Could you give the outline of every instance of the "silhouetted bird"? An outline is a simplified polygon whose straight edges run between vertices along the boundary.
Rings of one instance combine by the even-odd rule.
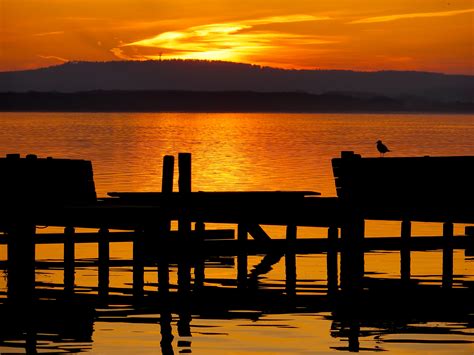
[[[381,156],[384,156],[385,153],[390,152],[390,151],[386,145],[381,142],[383,141],[379,140],[377,142],[377,149],[380,153]]]

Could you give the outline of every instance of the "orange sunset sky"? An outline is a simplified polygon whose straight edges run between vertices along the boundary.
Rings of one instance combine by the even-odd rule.
[[[30,0],[0,0],[0,71],[18,70],[56,65],[68,61],[95,61],[188,58],[233,61],[287,68],[303,68],[373,70],[387,69],[432,71],[448,73],[474,74],[474,0],[468,0],[277,0]]]

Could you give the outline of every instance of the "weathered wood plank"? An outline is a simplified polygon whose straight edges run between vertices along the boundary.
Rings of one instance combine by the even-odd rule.
[[[35,244],[61,244],[67,242],[70,237],[61,233],[42,233],[36,235],[34,239]],[[203,236],[205,240],[231,240],[235,238],[235,231],[232,229],[224,229],[220,230],[206,230],[203,232],[199,232]],[[74,244],[91,243],[98,243],[101,237],[96,233],[91,233],[74,233]],[[131,232],[109,232],[109,242],[133,242],[134,238],[134,233],[130,231]],[[0,244],[6,244],[8,239],[6,235],[4,236],[0,235]],[[170,230],[169,235],[171,238],[175,238],[179,232]],[[194,231],[191,231],[191,236],[198,232]]]
[[[334,174],[336,181],[336,191],[342,202],[346,207],[356,209],[367,219],[374,219],[451,222],[474,222],[474,176],[473,172],[474,156],[432,157],[362,158],[357,154],[347,155],[332,160]]]

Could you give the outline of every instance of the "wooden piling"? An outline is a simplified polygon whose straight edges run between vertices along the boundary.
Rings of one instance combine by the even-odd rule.
[[[327,280],[328,294],[334,294],[338,289],[338,255],[337,246],[339,231],[337,227],[332,226],[328,230],[328,242],[329,242],[327,254]]]
[[[98,254],[99,258],[98,282],[99,296],[102,298],[107,298],[109,291],[109,275],[110,257],[109,230],[104,227],[99,230]]]
[[[401,224],[401,237],[402,241],[400,251],[400,269],[401,281],[405,282],[409,281],[411,277],[411,253],[410,249],[411,227],[411,221],[405,220]]]
[[[183,247],[179,254],[178,263],[178,292],[181,297],[186,297],[190,290],[191,274],[191,264],[189,258],[189,247],[191,227],[191,221],[189,217],[188,201],[187,200],[191,192],[191,153],[178,153],[178,167],[179,175],[178,184],[179,192],[183,199],[184,203],[180,212],[180,216],[178,220],[178,237],[183,244]]]
[[[183,243],[187,243],[189,239],[191,228],[191,222],[189,216],[189,212],[187,204],[187,198],[191,192],[191,153],[179,153],[178,158],[179,179],[178,182],[179,192],[185,202],[182,207],[183,209],[180,214],[180,218],[178,220],[178,231],[179,237]],[[186,249],[182,250],[186,252]]]
[[[297,280],[296,263],[296,256],[295,252],[294,247],[297,237],[297,226],[293,224],[289,224],[286,229],[287,249],[285,255],[285,287],[287,296],[292,297],[296,296],[296,284]]]
[[[297,226],[293,224],[291,224],[287,226],[286,231],[286,239],[289,243],[293,243],[297,238]]]
[[[8,232],[8,277],[7,281],[8,289],[8,297],[12,302],[28,303],[33,300],[35,284],[35,246],[34,239],[36,227],[33,223],[23,222],[11,226]]]
[[[167,296],[169,293],[169,288],[170,284],[169,277],[169,264],[168,259],[165,255],[161,255],[159,258],[158,263],[158,289],[159,293],[162,298]]]
[[[237,282],[238,288],[247,288],[248,264],[248,258],[246,250],[246,242],[248,239],[248,232],[245,224],[241,222],[238,226],[237,236],[239,249],[237,257]]]
[[[178,179],[179,192],[184,193],[191,193],[191,154],[189,153],[178,153],[178,158],[179,180]]]
[[[143,295],[144,289],[144,268],[145,246],[145,234],[143,230],[137,229],[139,230],[135,230],[134,236],[133,247],[133,294],[136,299],[140,299]]]
[[[453,246],[452,246],[454,231],[453,223],[449,222],[445,222],[443,225],[443,236],[444,240],[443,255],[443,267],[442,284],[443,288],[451,288],[453,281]]]
[[[73,226],[69,226],[64,229],[65,240],[64,243],[64,288],[67,293],[71,293],[74,291],[75,273],[75,239],[74,241],[75,234],[75,230]]]
[[[364,274],[364,257],[363,242],[365,231],[365,221],[361,218],[354,218],[352,219],[346,220],[341,229],[341,238],[342,242],[341,255],[341,289],[351,292],[360,290],[362,281]]]
[[[152,234],[154,233],[148,229],[145,230],[145,234],[148,239],[156,238],[158,235],[158,248],[157,252],[158,258],[157,266],[158,270],[158,288],[159,294],[162,299],[167,300],[168,295],[170,286],[169,275],[169,259],[168,242],[170,239],[170,230],[171,224],[169,220],[167,221],[163,221],[158,224],[158,228],[155,232],[157,236]]]
[[[181,300],[186,300],[188,296],[191,289],[191,263],[188,257],[181,253],[178,260],[178,293]]]
[[[201,289],[204,285],[205,277],[205,259],[201,252],[197,254],[194,269],[194,289],[197,290]],[[203,247],[205,228],[205,224],[200,221],[195,223],[196,238],[199,245],[199,249]]]
[[[154,233],[149,230],[144,230],[150,239],[156,238],[158,236],[159,240],[159,247],[158,254],[159,252],[158,265],[158,287],[159,293],[162,299],[166,299],[169,293],[169,262],[167,253],[165,249],[168,241],[171,228],[171,220],[162,220],[158,224],[156,233],[157,235],[149,235]],[[166,155],[163,159],[162,184],[162,193],[167,196],[173,192],[174,172],[174,164],[175,160],[174,156]]]
[[[165,193],[170,193],[173,191],[174,169],[174,156],[169,155],[165,155],[163,159],[162,181],[162,192]]]

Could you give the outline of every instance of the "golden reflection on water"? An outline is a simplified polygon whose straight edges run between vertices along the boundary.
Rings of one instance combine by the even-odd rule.
[[[470,115],[351,115],[331,114],[206,114],[152,113],[4,113],[0,119],[0,152],[34,153],[40,156],[67,157],[93,160],[97,192],[102,195],[109,191],[157,191],[161,185],[162,155],[190,151],[193,155],[193,189],[210,191],[235,190],[316,190],[327,196],[335,195],[330,160],[344,150],[353,150],[365,156],[378,156],[374,143],[382,138],[393,151],[393,156],[434,155],[474,155],[474,117]]]

